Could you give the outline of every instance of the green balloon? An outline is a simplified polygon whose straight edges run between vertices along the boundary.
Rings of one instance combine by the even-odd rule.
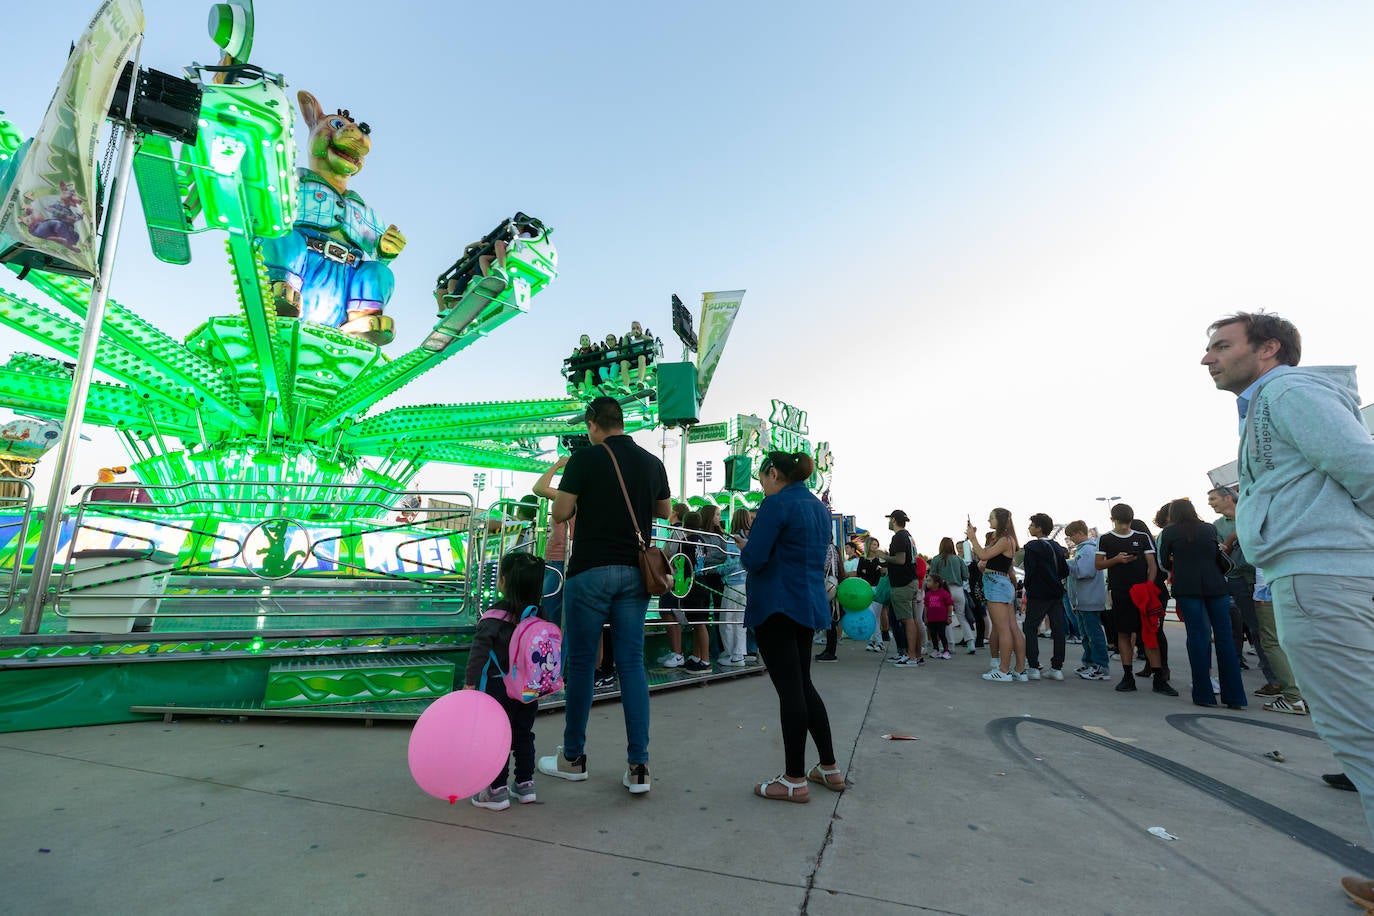
[[[840,582],[836,594],[839,604],[848,611],[858,611],[868,608],[873,600],[873,588],[863,579],[851,576]]]

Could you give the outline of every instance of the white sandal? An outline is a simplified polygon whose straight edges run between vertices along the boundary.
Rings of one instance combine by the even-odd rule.
[[[842,792],[848,786],[838,767],[827,768],[818,763],[808,773],[807,777],[809,781],[823,786],[834,792]],[[836,783],[831,781],[831,777],[840,777],[840,781]]]
[[[788,779],[783,774],[772,779],[754,786],[754,794],[764,799],[804,803],[809,802],[809,793],[807,781],[795,782]],[[768,794],[768,787],[775,784],[784,788],[786,795]],[[808,792],[804,795],[796,794],[799,790]]]

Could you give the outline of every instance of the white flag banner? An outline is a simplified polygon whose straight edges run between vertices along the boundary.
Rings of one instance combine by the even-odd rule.
[[[139,0],[105,0],[72,51],[42,124],[27,148],[21,149],[22,161],[11,165],[12,180],[0,206],[0,233],[25,247],[47,254],[95,276],[98,272],[99,256],[95,214],[98,196],[96,168],[98,140],[121,73],[133,55],[144,28],[144,14]]]
[[[703,292],[700,319],[698,323],[697,394],[699,402],[704,399],[711,380],[718,365],[734,321],[746,290]]]

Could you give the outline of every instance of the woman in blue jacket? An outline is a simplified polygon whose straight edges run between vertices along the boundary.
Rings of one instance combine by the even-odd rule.
[[[740,556],[747,574],[745,625],[754,629],[760,653],[778,695],[786,764],[784,773],[753,788],[763,798],[796,802],[809,802],[808,780],[837,792],[845,789],[845,778],[836,764],[827,712],[810,678],[811,647],[815,631],[830,626],[830,608],[824,585],[825,560],[831,543],[831,513],[806,487],[815,465],[807,454],[773,451],[763,460],[759,474],[765,496]],[[808,732],[816,745],[821,762],[806,772],[804,762]]]

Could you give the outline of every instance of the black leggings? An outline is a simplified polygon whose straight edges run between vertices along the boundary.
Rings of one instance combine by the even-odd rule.
[[[511,726],[511,748],[515,761],[515,781],[526,782],[532,780],[535,768],[535,747],[533,727],[538,711],[538,702],[524,703],[508,697],[502,677],[488,681],[486,692],[500,703],[507,715]],[[495,789],[506,785],[509,775],[509,756],[497,777],[490,783],[490,788]]]
[[[784,775],[798,777],[805,774],[806,737],[809,732],[816,745],[822,764],[833,765],[835,761],[829,721],[823,701],[813,685],[810,676],[811,651],[814,632],[781,612],[767,618],[754,629],[761,658],[765,665],[779,698],[782,736],[784,741],[786,769]]]
[[[931,642],[936,652],[945,651],[949,651],[949,645],[946,633],[947,622],[928,622],[927,626],[929,630]]]

